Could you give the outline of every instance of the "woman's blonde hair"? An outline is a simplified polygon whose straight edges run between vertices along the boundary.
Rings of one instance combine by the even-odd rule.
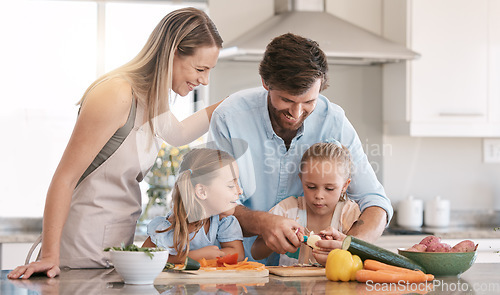
[[[188,221],[192,216],[196,217],[205,216],[204,208],[195,194],[195,186],[200,183],[208,186],[218,175],[218,171],[223,167],[227,165],[231,165],[235,160],[232,156],[225,152],[220,150],[205,148],[198,149],[194,149],[185,155],[179,169],[179,177],[176,182],[172,193],[173,211],[170,220],[171,226],[165,230],[156,232],[163,232],[173,230],[173,245],[181,260],[185,259],[189,251],[189,236]],[[196,232],[202,227],[206,219],[192,222]]]
[[[303,154],[300,165],[300,171],[302,172],[304,168],[305,163],[309,161],[315,160],[320,161],[331,161],[335,162],[335,166],[330,166],[327,168],[336,169],[346,180],[350,177],[352,169],[352,164],[351,155],[348,148],[337,142],[332,142],[330,143],[318,143],[314,144]],[[340,201],[345,201],[347,198],[345,191],[341,196]]]
[[[193,56],[197,48],[207,46],[207,47],[216,46],[222,49],[222,40],[215,25],[206,13],[195,8],[189,7],[172,11],[163,18],[155,28],[149,37],[145,45],[138,55],[129,62],[122,66],[100,77],[88,87],[79,103],[81,104],[90,91],[101,82],[117,76],[126,79],[130,84],[135,95],[146,104],[148,112],[148,119],[151,130],[155,134],[153,120],[161,111],[169,111],[169,93],[172,88],[172,76],[173,60],[175,51],[181,56]]]

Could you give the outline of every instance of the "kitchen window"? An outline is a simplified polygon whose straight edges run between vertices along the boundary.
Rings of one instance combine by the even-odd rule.
[[[42,217],[46,193],[51,179],[68,141],[75,123],[78,108],[75,104],[81,97],[85,90],[98,76],[127,62],[137,54],[158,22],[170,11],[187,6],[205,9],[206,5],[201,1],[188,2],[176,1],[89,1],[12,0],[0,2],[0,36],[2,36],[0,81],[1,93],[0,123],[3,128],[3,138],[0,147],[0,186],[2,190],[0,201],[0,217]],[[188,99],[177,100],[172,109],[180,120],[195,111],[195,95],[191,94]],[[200,92],[207,93],[203,87]]]

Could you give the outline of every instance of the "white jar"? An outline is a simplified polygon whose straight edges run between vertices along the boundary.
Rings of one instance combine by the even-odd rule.
[[[443,199],[442,200],[440,196],[436,196],[433,200],[426,201],[425,207],[425,211],[424,222],[426,226],[433,227],[445,227],[449,226],[450,218],[450,201]]]
[[[397,221],[398,225],[402,227],[417,228],[421,227],[423,222],[423,201],[419,199],[414,199],[413,196],[409,196],[407,199],[399,202],[397,210]]]

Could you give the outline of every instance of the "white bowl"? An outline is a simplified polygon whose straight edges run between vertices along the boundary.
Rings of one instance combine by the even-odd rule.
[[[168,250],[152,252],[154,258],[150,258],[145,252],[121,251],[115,251],[111,250],[110,253],[111,259],[117,272],[124,280],[125,284],[153,284],[155,279],[161,272],[165,266],[169,255]]]

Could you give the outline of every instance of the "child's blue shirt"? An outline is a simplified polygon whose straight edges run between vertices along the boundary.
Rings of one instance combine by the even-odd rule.
[[[210,218],[210,225],[208,233],[206,233],[202,226],[195,236],[195,232],[189,234],[189,239],[193,238],[190,242],[190,250],[196,250],[207,246],[216,245],[220,247],[220,243],[229,242],[237,240],[243,240],[243,234],[238,220],[232,215],[220,219],[219,215],[215,215]],[[177,255],[177,252],[174,247],[173,242],[173,229],[166,232],[158,233],[157,230],[164,230],[171,226],[171,223],[167,220],[172,213],[173,212],[169,212],[166,217],[160,216],[154,218],[147,226],[147,234],[151,237],[151,241],[158,247],[168,249],[171,255]]]

